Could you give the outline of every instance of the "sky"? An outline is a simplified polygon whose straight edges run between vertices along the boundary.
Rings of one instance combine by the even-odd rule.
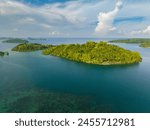
[[[0,37],[97,37],[99,38],[106,37],[110,38],[115,37],[143,37],[150,38],[150,0],[0,0]]]

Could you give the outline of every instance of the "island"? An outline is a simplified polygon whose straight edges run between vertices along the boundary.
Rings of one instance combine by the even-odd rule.
[[[132,64],[141,62],[142,60],[141,56],[139,52],[135,52],[128,50],[127,50],[116,45],[112,45],[102,41],[98,42],[89,41],[84,44],[70,44],[52,45],[47,45],[34,43],[22,44],[18,45],[11,50],[13,51],[24,52],[28,52],[40,50],[44,50],[41,52],[45,55],[51,55],[56,56],[74,61],[86,63],[90,64],[105,65],[125,64]]]
[[[132,38],[130,39],[122,39],[109,41],[109,42],[114,43],[122,43],[135,44],[139,44],[140,47],[146,48],[150,48],[150,39],[140,38]]]
[[[3,41],[3,43],[19,43],[23,44],[28,43],[28,41],[23,39],[17,38],[10,38],[8,39]]]
[[[4,52],[0,51],[0,56],[3,57],[1,56],[9,55],[9,53],[8,52]]]
[[[53,46],[47,49],[43,50],[43,54],[46,55],[51,55],[60,57],[75,61],[80,62],[92,64],[103,65],[107,65],[124,64],[131,64],[138,63],[142,61],[142,59],[139,53],[137,52],[133,52],[129,50],[124,49],[115,45],[112,45],[102,41],[97,43],[92,41],[88,41],[87,43],[83,44],[65,44],[61,45]]]
[[[140,43],[140,47],[146,48],[150,48],[150,42],[145,42],[141,44]]]
[[[50,47],[52,47],[52,45],[48,45],[33,43],[29,43],[27,44],[20,44],[13,48],[12,51],[24,52],[28,52],[40,50],[46,49]]]
[[[139,44],[146,42],[150,42],[150,39],[140,38],[129,38],[131,39],[126,39],[112,40],[108,42],[117,43],[126,43],[133,44],[136,43],[134,44],[141,43]]]
[[[4,40],[9,39],[8,37],[0,37],[0,40]]]
[[[46,40],[46,38],[36,38],[28,37],[29,40]]]

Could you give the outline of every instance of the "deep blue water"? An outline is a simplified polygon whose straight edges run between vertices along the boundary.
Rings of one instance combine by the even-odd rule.
[[[42,55],[40,51],[27,53],[23,53],[11,52],[11,48],[16,44],[0,43],[0,50],[5,50],[10,52],[10,55],[2,58],[0,56],[0,90],[5,96],[13,91],[21,89],[34,88],[43,89],[47,91],[55,91],[55,92],[71,94],[78,96],[90,96],[92,101],[93,105],[103,105],[110,106],[113,112],[150,112],[150,49],[139,48],[137,44],[116,44],[127,49],[138,51],[141,53],[143,60],[140,64],[130,65],[121,65],[103,66],[80,63],[75,62],[67,60],[52,56],[46,56]],[[83,43],[88,40],[98,41],[102,39],[80,39],[74,38],[70,39],[60,38],[57,39],[53,38],[54,39],[42,40],[33,40],[30,42],[35,42],[51,44],[72,43]]]

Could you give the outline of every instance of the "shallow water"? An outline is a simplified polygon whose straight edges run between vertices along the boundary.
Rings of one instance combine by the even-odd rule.
[[[125,48],[140,52],[143,58],[143,62],[139,64],[131,65],[119,65],[105,66],[93,65],[75,62],[59,58],[60,57],[46,56],[42,55],[40,51],[35,52],[23,53],[18,53],[10,51],[14,44],[0,43],[0,50],[5,50],[10,52],[10,56],[0,57],[0,92],[1,96],[0,103],[0,112],[14,112],[12,108],[17,107],[21,107],[22,104],[16,104],[18,100],[22,98],[22,95],[26,95],[30,92],[34,93],[34,90],[39,91],[34,98],[39,98],[40,91],[57,93],[62,94],[61,97],[63,97],[63,94],[68,94],[68,98],[73,99],[69,97],[71,96],[82,99],[82,98],[88,97],[86,101],[88,104],[86,110],[89,109],[87,112],[104,112],[100,109],[108,109],[112,112],[150,112],[150,68],[149,70],[150,62],[150,49],[146,49],[138,47],[138,45],[118,43],[116,44]],[[61,44],[62,43],[82,43],[89,39],[63,39],[51,39],[45,40],[41,43]],[[23,112],[21,110],[23,109],[28,112],[34,112],[33,109],[29,110],[27,102],[27,105],[15,112]],[[65,113],[65,107],[71,103],[78,106],[84,102],[75,102],[69,101],[64,108]],[[73,109],[68,112],[86,112],[85,108],[78,111],[78,109]],[[31,104],[36,104],[37,100],[34,99],[34,102],[31,102]],[[52,98],[46,102],[51,102],[52,99],[56,100]],[[101,39],[90,39],[93,40],[98,41]],[[96,106],[96,109],[90,108],[90,107]],[[59,103],[56,107],[61,107]],[[38,41],[34,40],[34,42],[42,42]],[[45,100],[45,97],[41,99]],[[53,112],[52,110],[47,112]],[[73,106],[69,106],[70,108]]]

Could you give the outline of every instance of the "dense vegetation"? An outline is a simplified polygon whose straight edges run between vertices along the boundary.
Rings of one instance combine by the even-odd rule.
[[[150,40],[149,42],[145,42],[141,44],[140,43],[140,47],[146,48],[150,48]]]
[[[122,43],[131,43],[129,44],[133,43],[137,43],[135,44],[140,43],[150,42],[150,39],[138,38],[130,38],[132,39],[127,39],[113,40],[109,42]]]
[[[9,53],[8,52],[4,52],[0,51],[0,56],[9,55]]]
[[[124,43],[135,44],[139,44],[140,47],[149,48],[150,46],[150,39],[138,38],[130,38],[132,39],[127,39],[117,40],[113,40],[109,42],[116,43]]]
[[[29,42],[26,40],[21,39],[17,38],[10,38],[8,39],[3,41],[3,43],[19,43],[24,44]]]
[[[105,65],[116,64],[128,64],[137,63],[141,62],[142,59],[139,53],[137,52],[133,52],[129,50],[126,50],[122,48],[115,45],[111,45],[106,43],[107,42],[101,42],[97,43],[92,41],[90,41],[85,44],[79,45],[81,44],[76,44],[62,45],[54,46],[47,49],[43,51],[43,54],[48,55],[52,55],[57,56],[71,60],[81,62],[93,64]]]
[[[40,50],[46,49],[52,46],[53,45],[45,45],[34,43],[30,43],[26,44],[20,44],[13,48],[12,51],[24,52],[28,52]]]

